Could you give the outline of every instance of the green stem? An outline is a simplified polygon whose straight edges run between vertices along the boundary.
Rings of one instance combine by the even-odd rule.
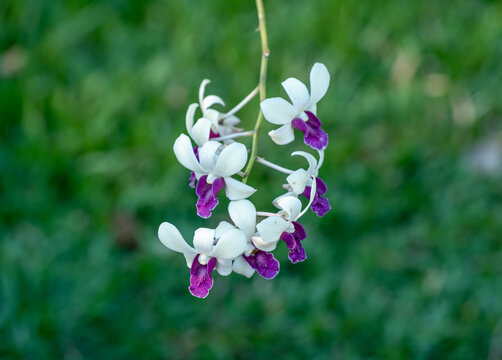
[[[265,18],[265,13],[263,4],[263,0],[256,0],[256,4],[258,16],[258,28],[260,33],[262,53],[259,81],[258,85],[260,97],[260,102],[266,99],[266,81],[268,60],[270,53],[268,42]],[[254,132],[250,157],[248,164],[245,170],[245,176],[242,182],[246,183],[253,166],[256,159],[258,148],[258,139],[261,126],[263,119],[263,115],[260,108],[254,129]]]

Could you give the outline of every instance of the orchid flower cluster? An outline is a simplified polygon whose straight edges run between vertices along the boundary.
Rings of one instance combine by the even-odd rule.
[[[193,246],[188,244],[175,226],[167,222],[161,224],[158,231],[159,240],[168,248],[183,254],[190,271],[190,282],[189,291],[196,297],[205,298],[213,285],[213,270],[225,277],[234,272],[250,278],[255,272],[265,279],[273,279],[279,273],[279,263],[272,253],[280,241],[284,242],[289,251],[289,259],[293,264],[305,260],[307,255],[301,241],[306,240],[306,231],[299,221],[309,208],[321,218],[330,210],[329,200],[324,196],[327,190],[326,184],[319,176],[319,170],[323,162],[325,149],[328,143],[328,135],[321,129],[321,123],[316,114],[317,104],[327,91],[330,78],[327,68],[322,63],[315,63],[310,73],[310,92],[300,80],[291,77],[281,84],[292,102],[279,97],[265,99],[260,103],[261,115],[272,124],[282,125],[277,129],[269,132],[271,139],[278,145],[290,144],[294,139],[294,128],[302,132],[305,144],[316,152],[317,157],[306,151],[295,151],[290,155],[304,157],[308,167],[290,170],[270,162],[259,156],[252,160],[285,174],[284,193],[271,202],[277,208],[276,212],[257,211],[254,205],[249,199],[257,190],[245,183],[249,174],[241,172],[248,161],[248,151],[245,145],[236,140],[245,136],[256,135],[256,131],[244,131],[239,127],[240,121],[235,115],[258,91],[253,92],[233,109],[226,113],[213,109],[215,105],[225,106],[223,100],[215,95],[204,96],[209,80],[203,80],[199,92],[199,103],[189,105],[186,115],[186,134],[182,134],[175,140],[173,148],[177,160],[190,171],[189,184],[195,191],[198,198],[196,205],[197,215],[205,219],[210,218],[219,201],[220,192],[224,189],[226,197],[230,200],[228,208],[229,221],[222,221],[214,228],[200,228],[194,231]],[[200,117],[195,121],[196,113],[200,107]],[[235,175],[242,176],[242,181],[235,179]],[[301,201],[304,197],[306,204],[304,208]]]

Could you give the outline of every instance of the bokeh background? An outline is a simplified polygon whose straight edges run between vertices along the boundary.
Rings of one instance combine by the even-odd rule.
[[[502,359],[502,125],[502,2],[469,0],[435,1],[266,0],[270,50],[268,96],[284,96],[279,82],[292,75],[306,82],[313,62],[325,62],[333,76],[330,89],[317,111],[331,138],[321,176],[327,184],[333,210],[321,220],[311,213],[305,219],[307,261],[291,266],[283,245],[275,254],[281,262],[281,273],[272,281],[238,276],[216,277],[210,296],[202,301],[188,294],[188,271],[182,257],[162,247],[156,236],[158,225],[167,220],[177,225],[188,240],[198,226],[214,226],[226,217],[227,202],[223,199],[210,220],[202,221],[195,216],[195,192],[187,186],[188,172],[176,162],[171,149],[175,138],[184,130],[184,115],[189,104],[196,101],[201,79],[212,79],[207,92],[222,96],[230,107],[239,101],[257,84],[260,50],[254,1],[248,0],[100,0],[1,0],[0,5],[0,359]],[[252,198],[261,210],[272,210],[269,200],[280,194],[281,177],[256,164],[249,183],[264,189]],[[260,140],[260,153],[291,168],[299,165],[288,154],[302,145],[301,139],[279,151],[265,135]],[[258,107],[257,99],[239,113],[245,127],[252,128]]]

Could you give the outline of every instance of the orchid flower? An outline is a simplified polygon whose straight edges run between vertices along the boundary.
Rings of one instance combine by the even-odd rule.
[[[321,121],[317,118],[316,113],[317,102],[325,95],[329,86],[330,76],[326,66],[320,63],[315,63],[310,72],[310,95],[306,85],[296,78],[289,78],[282,83],[283,87],[291,100],[292,104],[281,98],[277,97],[266,99],[260,103],[262,112],[266,120],[273,124],[282,125],[280,128],[270,131],[269,134],[275,143],[281,145],[288,144],[294,140],[294,134],[293,127],[304,133],[304,143],[315,149],[322,150],[328,145],[328,136],[321,128]]]
[[[320,217],[324,216],[331,208],[329,201],[330,200],[323,196],[327,192],[327,187],[324,181],[317,176],[324,159],[324,151],[319,151],[319,163],[311,154],[301,151],[294,151],[291,156],[303,156],[307,161],[309,165],[307,170],[300,168],[289,175],[286,179],[291,189],[295,194],[304,196],[310,200],[311,189],[311,185],[314,180],[316,183],[316,189],[313,201],[312,200],[311,207],[312,211]]]
[[[198,180],[196,188],[196,192],[198,199],[196,206],[198,215],[204,218],[209,218],[213,209],[217,206],[218,202],[217,194],[221,189],[225,187],[226,196],[231,200],[238,200],[247,198],[255,192],[255,189],[231,177],[242,169],[246,163],[247,159],[247,151],[244,145],[236,142],[225,146],[216,141],[208,141],[199,149],[196,156],[193,149],[192,144],[188,136],[181,134],[176,140],[173,147],[175,155],[179,162],[186,168],[194,172],[195,176]]]
[[[306,238],[306,234],[303,226],[296,221],[303,215],[302,206],[301,202],[297,197],[289,195],[285,195],[274,200],[274,205],[280,209],[277,215],[268,217],[262,221],[257,225],[257,229],[265,243],[275,246],[279,240],[283,240],[287,245],[289,252],[288,257],[292,263],[300,262],[306,259],[305,251],[300,241]]]
[[[193,248],[186,242],[176,227],[168,222],[165,222],[160,225],[158,232],[158,236],[161,242],[168,248],[174,251],[182,253],[185,257],[187,265],[190,269],[190,283],[189,290],[194,296],[205,299],[213,285],[213,280],[211,274],[214,269],[221,275],[225,276],[231,273],[231,260],[242,254],[245,249],[247,244],[245,234],[241,231],[234,228],[222,232],[206,228],[200,228],[195,231],[193,241]]]
[[[206,143],[211,138],[219,137],[212,129],[212,122],[208,119],[204,117],[199,118],[194,125],[194,119],[195,113],[199,105],[196,103],[192,103],[189,107],[186,114],[185,122],[188,135],[192,138],[197,145],[199,147]]]
[[[202,81],[199,90],[199,104],[195,103],[191,104],[186,112],[185,122],[188,135],[193,139],[196,145],[193,149],[196,156],[198,159],[198,148],[211,139],[215,139],[224,136],[234,134],[242,130],[236,127],[241,121],[232,114],[242,107],[241,103],[235,108],[231,110],[231,113],[225,114],[211,108],[214,104],[225,106],[224,102],[219,96],[213,95],[204,96],[205,89],[206,85],[210,83],[210,80],[206,79]],[[192,170],[189,180],[189,187],[195,188],[196,175]],[[196,111],[199,105],[203,116],[194,123],[194,119]],[[251,94],[242,102],[245,103],[252,94]],[[233,142],[233,140],[227,139],[223,142]]]
[[[206,79],[202,81],[199,90],[199,102],[202,114],[202,117],[197,120],[194,125],[195,113],[199,105],[196,103],[191,104],[188,109],[185,120],[187,131],[189,135],[195,142],[197,146],[201,146],[210,139],[211,139],[227,135],[240,130],[234,126],[239,125],[240,121],[235,115],[228,116],[216,110],[211,108],[213,105],[217,104],[225,106],[224,102],[219,96],[213,95],[204,96],[205,88],[211,81]]]
[[[271,247],[268,243],[264,243],[260,235],[256,233],[256,207],[248,200],[241,200],[237,201],[231,201],[228,208],[229,215],[235,226],[223,220],[215,231],[222,231],[237,228],[246,235],[247,245],[246,249],[243,254],[234,260],[232,267],[233,271],[250,278],[256,270],[259,275],[267,279],[271,279],[275,277],[279,271],[279,263],[270,252],[275,246]]]

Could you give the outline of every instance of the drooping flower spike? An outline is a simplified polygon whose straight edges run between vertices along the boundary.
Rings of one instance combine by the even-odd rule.
[[[158,231],[159,240],[171,250],[182,253],[190,270],[189,292],[196,297],[205,299],[213,285],[213,270],[224,276],[234,272],[249,277],[256,273],[266,279],[272,279],[279,273],[280,265],[272,253],[280,241],[284,242],[289,250],[288,257],[293,264],[307,259],[303,243],[307,233],[298,220],[310,209],[322,217],[330,208],[329,200],[323,196],[327,191],[327,185],[318,176],[328,141],[328,135],[324,132],[316,111],[318,102],[326,93],[331,79],[327,69],[322,63],[315,63],[310,72],[310,91],[299,79],[289,78],[281,84],[292,102],[279,98],[266,99],[260,102],[261,111],[252,130],[245,131],[237,127],[240,121],[235,115],[257,95],[264,99],[266,90],[266,74],[269,49],[266,40],[263,0],[256,0],[262,44],[262,58],[258,84],[249,94],[230,110],[226,112],[218,110],[225,106],[223,99],[215,95],[204,95],[210,80],[203,80],[199,89],[198,103],[193,103],[188,107],[185,119],[187,135],[182,134],[175,140],[173,148],[177,160],[191,172],[189,185],[194,188],[198,198],[196,203],[197,215],[208,219],[219,202],[218,195],[223,188],[230,201],[228,207],[229,221],[220,221],[216,228],[200,228],[194,231],[193,246],[189,245],[175,226],[167,222],[161,224]],[[319,152],[319,160],[310,154],[302,151],[294,151],[291,156],[302,156],[308,161],[308,168],[300,168],[294,171],[264,159],[258,151],[258,139],[263,117],[270,122],[282,126],[268,133],[273,141],[280,145],[294,141],[294,128],[302,132],[305,144]],[[279,211],[275,212],[258,212],[252,202],[247,199],[257,190],[246,183],[256,162],[287,175],[285,187],[287,193],[276,198],[272,203]],[[247,136],[252,136],[249,163],[247,146],[237,141]],[[302,208],[302,202],[304,196],[308,199],[308,204]],[[242,182],[234,179],[234,175],[242,176]],[[267,193],[275,191],[267,187]]]
[[[247,160],[247,151],[244,145],[236,142],[226,146],[216,141],[208,141],[202,147],[198,149],[198,156],[195,155],[192,144],[188,136],[181,134],[176,140],[173,147],[175,155],[179,162],[186,168],[194,172],[197,181],[196,192],[198,199],[196,206],[198,215],[204,218],[209,218],[213,209],[217,206],[218,202],[217,194],[221,189],[225,188],[226,196],[231,200],[238,200],[246,198],[253,194],[257,190],[231,177],[240,171],[244,166]]]
[[[310,201],[311,187],[313,181],[316,181],[316,189],[311,206],[312,211],[320,217],[324,216],[331,208],[329,201],[324,195],[327,191],[327,187],[324,181],[318,177],[318,172],[323,162],[324,156],[324,151],[319,151],[319,163],[311,154],[301,151],[294,151],[291,156],[303,156],[309,164],[309,166],[307,170],[300,168],[289,175],[286,179],[290,187],[291,191],[298,195],[304,196]]]
[[[158,236],[161,242],[168,248],[174,251],[182,253],[185,257],[187,265],[190,269],[190,283],[189,290],[195,297],[205,298],[208,294],[213,285],[213,281],[211,273],[215,269],[220,275],[225,276],[231,273],[232,260],[244,252],[247,244],[245,234],[240,230],[233,228],[221,231],[205,228],[200,228],[195,231],[193,241],[194,247],[191,247],[184,239],[176,227],[168,222],[165,222],[160,225],[158,232]]]
[[[326,66],[320,63],[315,63],[311,70],[310,77],[310,95],[306,86],[299,80],[295,78],[289,78],[282,83],[282,85],[292,102],[290,103],[282,98],[277,97],[266,99],[261,102],[261,109],[266,120],[273,124],[282,125],[280,128],[270,131],[269,134],[274,142],[280,145],[288,144],[294,140],[294,128],[304,133],[304,142],[313,149],[322,150],[328,145],[328,136],[321,128],[321,123],[316,115],[317,103],[326,93],[329,86],[330,76]]]

